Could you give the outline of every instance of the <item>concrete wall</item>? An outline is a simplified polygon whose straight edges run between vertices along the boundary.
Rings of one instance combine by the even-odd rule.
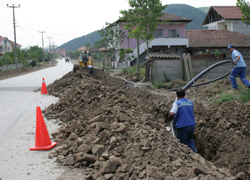
[[[180,78],[182,78],[182,60],[180,59],[178,60],[155,60],[154,63],[154,71],[153,69],[154,75],[154,82],[157,81],[165,81],[164,73],[171,81]]]
[[[16,64],[9,64],[8,66],[8,70],[9,68],[16,69]],[[2,66],[0,66],[1,71],[5,71],[6,70],[6,66],[4,65]],[[23,63],[18,63],[18,68],[19,68],[23,67]]]
[[[240,20],[236,20],[234,21],[233,22],[233,31],[241,33],[248,35],[250,35],[250,27],[248,26]]]
[[[184,64],[183,60],[156,60],[154,63],[154,82],[158,80],[159,81],[165,81],[164,72],[169,77],[171,81],[180,78],[184,80],[186,80]],[[203,79],[213,79],[221,76],[225,74],[230,71],[233,67],[231,63],[227,63],[225,64],[217,67],[213,69],[209,72],[200,78]],[[214,59],[202,59],[200,60],[192,60],[192,63],[194,74],[195,77],[197,75],[208,67],[222,60]],[[244,59],[247,66],[246,75],[246,76],[250,76],[250,58],[246,59]]]

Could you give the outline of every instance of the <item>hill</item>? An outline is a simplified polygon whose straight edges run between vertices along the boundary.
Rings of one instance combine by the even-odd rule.
[[[61,48],[66,48],[68,52],[70,50],[74,51],[79,48],[82,47],[83,47],[88,43],[90,43],[92,47],[94,44],[94,42],[99,40],[100,36],[98,32],[99,31],[95,31],[93,32],[88,34],[84,36],[76,38],[71,40],[66,43],[65,43],[58,47]]]
[[[206,13],[207,13],[210,7],[200,7],[197,9],[201,9],[200,10],[205,12]]]
[[[193,21],[187,24],[187,28],[188,30],[199,29],[207,29],[206,27],[202,27],[201,25],[206,15],[205,8],[206,7],[201,8],[197,8],[184,4],[171,4],[164,10],[163,11],[163,12],[177,15],[181,17],[185,17],[193,19]],[[98,32],[98,30],[84,36],[73,39],[72,40],[67,42],[67,43],[62,44],[59,48],[65,48],[68,50],[66,51],[72,50],[74,51],[79,48],[84,46],[88,43],[89,43],[93,46],[94,46],[94,42],[99,40],[100,36]]]
[[[184,4],[171,4],[163,10],[163,12],[168,13],[174,14],[180,16],[180,17],[184,17],[189,18],[194,20],[186,25],[188,30],[201,29],[207,29],[206,27],[202,27],[201,25],[206,15],[207,14],[203,11],[197,8]]]

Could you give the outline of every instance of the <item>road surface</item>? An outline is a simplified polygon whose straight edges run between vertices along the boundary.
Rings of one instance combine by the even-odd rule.
[[[30,151],[29,148],[35,145],[36,117],[36,107],[40,106],[42,110],[51,104],[56,103],[59,99],[53,96],[49,95],[40,94],[40,92],[34,92],[42,86],[42,78],[45,78],[46,85],[48,85],[74,69],[72,63],[65,63],[65,59],[61,59],[56,66],[41,70],[28,74],[4,80],[0,80],[0,149],[0,180],[48,180],[65,179],[65,167],[59,166],[55,161],[55,159],[48,159],[48,156],[54,149],[47,151]],[[55,122],[57,120],[52,120],[48,121],[44,118],[49,134],[56,131],[59,127]]]

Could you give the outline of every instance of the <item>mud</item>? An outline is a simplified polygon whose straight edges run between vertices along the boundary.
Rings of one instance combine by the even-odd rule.
[[[58,131],[52,134],[54,141],[58,142],[59,148],[50,154],[49,158],[55,158],[59,164],[76,168],[82,168],[86,170],[85,174],[90,179],[189,179],[193,178],[202,179],[249,179],[249,153],[250,149],[249,132],[250,104],[242,104],[235,101],[222,104],[212,105],[211,101],[215,98],[214,95],[224,89],[230,88],[226,79],[213,84],[192,88],[187,91],[187,97],[195,102],[195,114],[197,125],[194,138],[198,153],[193,153],[189,147],[178,142],[165,127],[169,125],[167,117],[175,97],[174,92],[149,88],[144,90],[133,87],[119,78],[112,77],[107,73],[96,68],[93,75],[88,74],[88,69],[81,67],[77,72],[71,72],[47,87],[50,95],[61,97],[57,104],[53,104],[43,111],[44,115],[49,119],[59,119],[61,127]],[[176,88],[185,83],[177,80],[170,84],[166,84],[165,88]]]

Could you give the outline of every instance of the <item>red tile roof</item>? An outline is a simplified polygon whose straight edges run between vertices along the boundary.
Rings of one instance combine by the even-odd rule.
[[[13,45],[11,46],[15,46],[15,42],[12,41],[8,39],[11,43]],[[17,43],[16,44],[17,47],[20,47],[23,46]]]
[[[229,45],[227,44],[232,44],[236,47],[250,47],[250,36],[240,33],[227,30],[187,30],[186,33],[186,37],[189,38],[189,46],[190,48],[203,47],[207,48],[208,47],[225,47],[225,48]]]
[[[85,52],[86,48],[87,47],[80,47],[82,48],[78,48],[77,51],[83,51],[84,50]]]
[[[218,21],[225,20],[240,20],[242,19],[242,15],[240,9],[239,11],[239,7],[235,6],[211,6],[207,13],[205,18],[204,19],[202,23],[202,25],[204,25]]]
[[[164,15],[160,18],[158,19],[163,20],[168,20],[170,17],[170,21],[168,22],[191,22],[192,20],[192,19],[184,17],[181,17],[173,14],[167,13],[163,13],[166,15]],[[120,19],[116,21],[116,23],[123,22],[127,22],[125,21]]]
[[[220,15],[225,19],[237,19],[241,20],[242,19],[242,15],[240,9],[239,11],[239,7],[235,6],[211,6],[210,10],[212,8]]]
[[[104,47],[103,47],[97,50],[102,51],[104,51],[108,49]]]
[[[1,37],[0,35],[0,42],[4,41],[3,40],[7,38],[8,37]],[[13,47],[15,44],[15,43],[9,39],[8,40],[12,45]],[[21,47],[23,45],[21,45],[17,43],[16,42],[17,47]]]
[[[0,44],[5,38],[7,37],[0,37]]]
[[[182,17],[172,14],[168,13],[164,13],[166,14],[159,19],[164,20],[168,20],[170,18],[171,19],[170,22],[191,22],[192,20],[192,19],[184,17]]]

